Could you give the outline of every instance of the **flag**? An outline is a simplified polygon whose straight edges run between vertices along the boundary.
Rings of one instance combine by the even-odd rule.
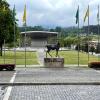
[[[99,6],[98,4],[98,9],[97,16],[97,20],[99,23]]]
[[[23,23],[26,24],[26,6],[25,4],[24,10],[23,19]]]
[[[85,21],[88,16],[89,18],[89,5],[88,8],[85,14],[84,19],[84,23]]]
[[[79,5],[76,13],[76,25],[79,21]]]

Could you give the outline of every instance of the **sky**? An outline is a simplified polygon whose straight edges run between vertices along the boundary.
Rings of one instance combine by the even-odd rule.
[[[27,26],[35,26],[39,25],[47,27],[54,27],[58,26],[65,27],[77,26],[75,22],[76,22],[76,17],[75,19],[76,13],[78,6],[79,4],[79,10],[80,8],[79,12],[80,18],[79,16],[80,20],[80,27],[84,26],[82,25],[87,25],[88,23],[87,19],[85,23],[83,23],[83,19],[88,6],[89,4],[90,10],[90,16],[89,21],[90,19],[90,24],[96,25],[97,23],[97,14],[98,10],[97,7],[99,3],[100,5],[100,0],[5,0],[10,4],[10,8],[13,9],[15,3],[16,11],[17,14],[16,17],[19,21],[18,20],[18,25],[21,26],[23,25],[22,19],[24,10],[24,6],[26,3],[27,17]]]

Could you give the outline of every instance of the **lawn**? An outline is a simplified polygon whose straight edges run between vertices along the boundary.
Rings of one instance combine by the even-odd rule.
[[[59,51],[59,53],[60,57],[64,57],[65,63],[66,64],[77,64],[78,62],[78,52],[76,51]],[[84,52],[80,52],[79,55],[79,63],[84,65],[87,64],[88,64],[88,54]],[[92,56],[94,55],[89,55],[89,62],[94,61],[98,61],[98,57]],[[53,52],[53,55],[55,55],[55,52]]]
[[[77,64],[78,62],[78,52],[76,51],[59,51],[59,53],[60,57],[64,57],[65,63],[66,64]],[[30,65],[39,64],[38,61],[36,54],[36,52],[26,52],[26,65]],[[16,64],[19,65],[24,65],[25,63],[25,52],[16,52]],[[6,51],[5,54],[5,63],[9,64],[9,63],[13,64],[14,62],[14,52],[10,51]],[[79,63],[84,65],[87,64],[88,64],[88,54],[84,52],[80,52],[79,55],[79,59],[80,57],[79,62]],[[98,57],[92,56],[94,55],[89,55],[89,62],[94,61],[98,61]],[[0,64],[3,64],[4,62],[4,54],[1,58],[0,56]],[[51,52],[51,53],[54,57],[55,53],[55,52]]]
[[[38,64],[37,55],[36,57],[36,52],[26,52],[26,57],[27,61],[26,59],[26,65],[31,65]],[[20,52],[16,52],[16,64],[19,65],[24,65],[25,63],[25,52],[19,51]],[[9,64],[10,62],[10,64],[14,63],[14,58],[15,60],[14,53],[13,51],[5,51],[5,63]],[[4,62],[4,52],[2,58],[0,55],[0,64],[3,64]]]

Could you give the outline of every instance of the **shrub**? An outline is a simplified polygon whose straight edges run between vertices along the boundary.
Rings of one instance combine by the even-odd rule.
[[[83,46],[84,45],[79,45],[79,50],[82,50]],[[78,50],[78,45],[76,45],[75,50]]]
[[[100,68],[100,62],[91,62],[87,65],[91,68]]]
[[[91,46],[89,52],[92,52],[92,55],[94,51],[95,53],[95,47],[93,46]]]
[[[83,51],[88,53],[88,43],[85,43],[84,46],[84,50]]]

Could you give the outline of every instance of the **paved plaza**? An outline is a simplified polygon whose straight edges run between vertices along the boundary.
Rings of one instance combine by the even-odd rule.
[[[100,82],[100,71],[98,70],[91,69],[87,68],[16,68],[16,70],[14,71],[1,71],[0,74],[1,78],[0,79],[0,83],[6,83],[10,82],[10,81],[14,74],[16,74],[15,78],[13,83],[76,83],[74,82],[79,83],[86,83],[90,82],[88,83],[95,82]]]
[[[47,85],[45,86],[19,86],[19,87],[17,86],[13,87],[11,94],[9,98],[9,100],[100,100],[100,86],[79,86],[81,85],[77,86],[69,85],[69,86],[64,85],[58,86],[60,85],[56,85],[50,86],[52,85]]]
[[[91,69],[87,68],[16,68],[15,71],[1,71],[0,74],[0,100],[100,100],[100,71],[98,70]]]

